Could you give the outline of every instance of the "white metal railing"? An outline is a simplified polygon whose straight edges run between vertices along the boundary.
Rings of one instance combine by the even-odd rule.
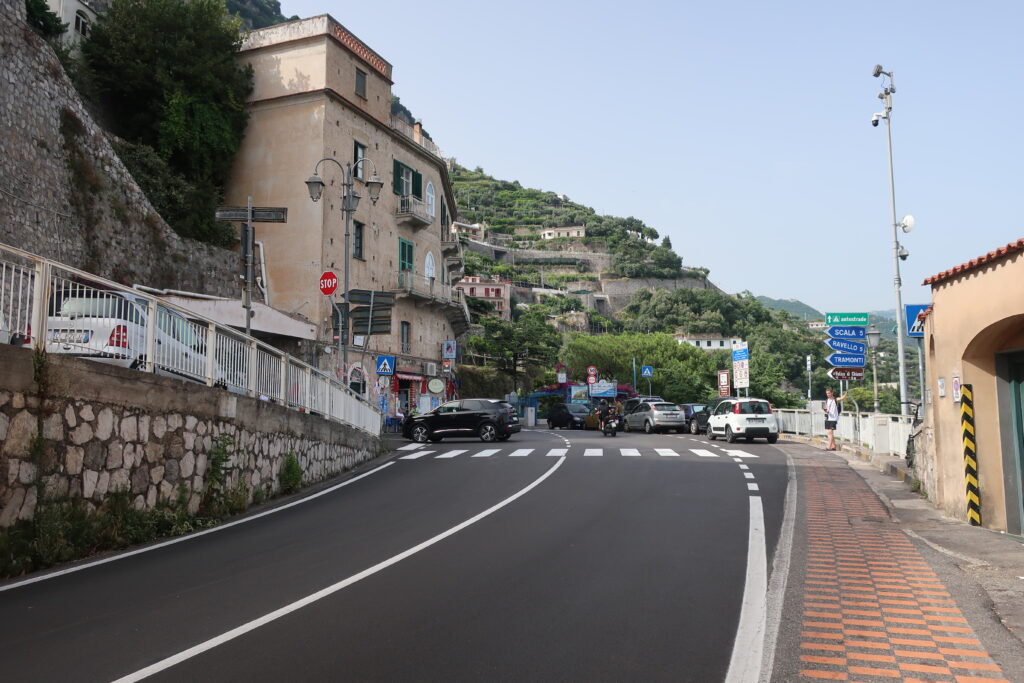
[[[403,119],[395,116],[390,116],[390,127],[403,135],[437,157],[443,157],[442,150],[430,139],[421,133],[417,138],[413,126]]]
[[[411,215],[416,217],[425,223],[429,223],[433,222],[433,217],[428,213],[426,204],[423,200],[411,195],[401,195],[399,199],[399,206],[395,215]]]
[[[357,398],[339,380],[259,340],[162,299],[18,249],[0,244],[0,342],[27,345],[47,352],[73,355],[135,369],[183,378],[324,416],[375,435],[380,433],[381,416],[377,408]]]
[[[913,418],[909,416],[875,413],[855,413],[845,412],[840,415],[835,434],[838,439],[858,444],[871,449],[878,453],[905,458],[907,442],[913,431]],[[781,432],[815,436],[826,436],[824,423],[825,413],[819,411],[775,409]]]
[[[436,277],[427,277],[412,270],[399,270],[398,275],[398,289],[414,294],[444,302],[457,302],[461,300],[461,292],[450,285],[443,283]]]

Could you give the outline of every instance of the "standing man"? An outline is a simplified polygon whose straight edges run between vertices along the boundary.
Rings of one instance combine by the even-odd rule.
[[[840,402],[847,398],[848,392],[837,399],[834,397],[833,390],[829,388],[826,391],[826,400],[824,405],[825,413],[825,427],[828,437],[828,441],[826,450],[833,451],[837,450],[834,433],[838,423],[840,412]]]

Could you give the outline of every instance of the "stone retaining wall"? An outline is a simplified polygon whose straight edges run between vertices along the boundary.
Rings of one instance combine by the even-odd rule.
[[[33,355],[28,349],[0,345],[0,528],[34,516],[41,495],[46,499],[84,499],[95,509],[114,491],[129,491],[137,509],[151,508],[184,494],[190,512],[197,512],[206,486],[210,454],[219,436],[233,439],[226,488],[246,487],[250,503],[257,488],[269,494],[279,491],[278,475],[288,454],[294,453],[303,469],[303,485],[325,480],[378,455],[380,440],[353,428],[266,402],[173,378],[157,376],[81,359],[51,355],[46,359],[48,398],[40,402],[38,384],[33,381]],[[41,421],[42,448],[32,448]]]

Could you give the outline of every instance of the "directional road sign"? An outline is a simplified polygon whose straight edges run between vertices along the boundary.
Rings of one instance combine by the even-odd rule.
[[[641,377],[648,378],[653,377],[653,366],[641,366]]]
[[[330,296],[336,291],[338,284],[338,277],[331,271],[324,271],[320,277],[319,282],[320,291],[326,296]]]
[[[866,356],[862,354],[854,354],[834,353],[825,358],[833,367],[852,368],[863,368],[866,362]]]
[[[866,329],[862,326],[831,326],[826,330],[826,334],[830,337],[834,338],[849,339],[866,339]]]
[[[376,371],[378,375],[393,375],[395,370],[396,356],[378,356],[376,364]]]
[[[287,223],[287,207],[252,207],[252,221],[266,223]],[[244,221],[248,220],[248,210],[246,206],[220,206],[215,211],[215,219],[219,221],[230,222]]]
[[[378,291],[374,292],[367,290],[354,289],[349,290],[348,301],[354,304],[371,304],[371,294],[374,308],[394,305],[395,297],[393,292]]]
[[[830,369],[829,369],[827,374],[834,380],[864,380],[864,368],[843,368],[835,367]]]
[[[861,313],[826,313],[826,323],[829,325],[857,325],[866,326],[868,323],[868,313]]]
[[[860,354],[862,355],[867,353],[867,346],[865,342],[847,340],[847,339],[830,339],[823,340],[827,346],[834,351],[851,354]]]
[[[907,336],[914,338],[923,338],[924,334],[924,325],[923,320],[918,320],[918,315],[929,307],[926,303],[925,305],[905,305],[906,322]]]
[[[749,351],[748,347],[744,346],[743,348],[734,348],[732,352],[732,358],[733,362],[737,362],[742,361],[749,360]]]

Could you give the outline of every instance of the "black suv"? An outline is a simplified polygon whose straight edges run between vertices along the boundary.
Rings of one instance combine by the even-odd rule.
[[[694,412],[689,420],[689,433],[696,434],[707,433],[707,426],[709,417],[717,406],[724,401],[731,400],[736,400],[737,397],[727,396],[725,397],[718,397],[712,400],[702,407],[702,409]]]
[[[552,406],[547,417],[547,425],[549,429],[560,428],[574,428],[581,429],[585,427],[585,421],[590,412],[587,406],[583,404],[575,404],[557,403]]]
[[[520,431],[521,425],[512,405],[504,401],[493,399],[463,399],[448,402],[425,414],[406,417],[402,424],[403,436],[419,443],[428,441],[437,442],[446,437],[455,436],[478,436],[483,442],[505,441],[513,434]]]

